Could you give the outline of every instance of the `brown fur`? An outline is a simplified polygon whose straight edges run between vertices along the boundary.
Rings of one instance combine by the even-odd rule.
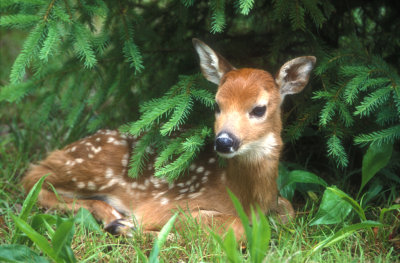
[[[137,139],[123,135],[116,131],[102,130],[93,135],[71,144],[62,149],[50,153],[47,158],[31,168],[21,182],[27,192],[43,175],[48,175],[39,196],[39,205],[48,208],[77,211],[81,206],[87,209],[98,219],[108,225],[124,217],[134,217],[142,226],[145,231],[158,231],[178,208],[186,211],[207,226],[218,226],[218,231],[223,233],[227,227],[233,227],[236,237],[241,238],[243,234],[243,228],[226,190],[228,188],[238,197],[246,212],[250,215],[250,207],[259,204],[264,214],[274,210],[284,219],[288,216],[293,216],[294,212],[290,202],[278,196],[277,182],[279,157],[282,147],[281,132],[280,105],[283,96],[303,89],[308,80],[308,75],[315,61],[315,57],[301,57],[286,63],[275,80],[269,72],[255,69],[235,69],[222,57],[199,40],[194,40],[195,46],[200,55],[202,70],[210,81],[221,83],[215,98],[222,111],[216,115],[215,132],[228,131],[240,140],[240,145],[235,155],[228,159],[228,167],[224,169],[220,168],[214,153],[203,153],[195,163],[191,165],[189,173],[172,184],[168,184],[165,180],[154,177],[153,156],[141,176],[135,180],[127,176],[128,162]],[[265,105],[267,110],[264,116],[255,118],[248,114],[256,107]],[[56,189],[59,197],[53,192],[50,184]]]

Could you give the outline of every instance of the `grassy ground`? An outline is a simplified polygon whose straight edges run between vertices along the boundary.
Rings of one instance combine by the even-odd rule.
[[[271,215],[268,219],[271,230],[271,238],[262,253],[266,253],[265,262],[393,262],[400,261],[399,250],[395,239],[396,229],[399,224],[396,210],[385,214],[383,225],[379,228],[362,228],[356,231],[350,231],[331,239],[345,227],[360,222],[356,216],[341,224],[309,226],[309,224],[316,216],[322,194],[317,192],[318,200],[309,199],[297,207],[298,215],[294,221],[286,225],[280,225]],[[64,142],[55,140],[43,140],[41,133],[33,134],[22,128],[9,129],[10,126],[2,125],[0,132],[1,136],[0,147],[0,226],[0,244],[23,244],[40,254],[44,254],[42,249],[29,240],[18,230],[12,216],[20,213],[25,196],[18,182],[30,163],[43,157],[46,149],[57,147]],[[132,238],[114,237],[101,230],[88,227],[85,222],[79,223],[75,221],[74,235],[70,246],[78,262],[142,262],[138,253],[143,252],[144,256],[149,256],[155,240],[155,236],[141,234],[139,229]],[[178,233],[173,229],[166,242],[161,248],[159,259],[165,262],[227,262],[227,251],[215,238],[192,221],[186,221],[187,229]],[[25,219],[28,224],[33,225],[35,215],[46,213],[54,215],[55,211],[44,211],[34,206]],[[45,239],[50,240],[57,224],[54,222],[43,228],[36,229]],[[240,261],[255,262],[251,257],[249,248],[240,250],[239,245],[235,245],[234,253],[239,252]],[[367,219],[378,221],[381,208],[369,208],[367,214]],[[74,215],[62,214],[61,219],[73,218]],[[316,248],[324,242],[327,243],[320,249]]]

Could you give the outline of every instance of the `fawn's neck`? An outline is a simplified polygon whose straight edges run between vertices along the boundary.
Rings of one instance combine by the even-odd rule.
[[[279,162],[278,158],[265,157],[250,162],[248,161],[233,159],[228,160],[227,177],[227,186],[239,199],[244,207],[245,211],[249,214],[250,210],[250,205],[254,207],[257,203],[264,212],[268,212],[268,210],[273,209],[277,206],[277,186],[278,166]]]

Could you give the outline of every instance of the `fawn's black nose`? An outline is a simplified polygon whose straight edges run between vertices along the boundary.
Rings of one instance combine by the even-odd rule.
[[[227,132],[220,132],[217,136],[215,140],[215,150],[218,152],[228,154],[226,153],[231,153],[235,152],[238,148],[239,144],[239,140],[232,134]]]

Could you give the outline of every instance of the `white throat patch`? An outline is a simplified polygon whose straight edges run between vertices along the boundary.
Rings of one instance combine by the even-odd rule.
[[[249,159],[249,161],[253,160],[257,160],[271,155],[274,151],[278,143],[275,136],[272,132],[270,132],[264,137],[256,141],[251,142],[240,147],[236,154],[237,155],[239,155],[244,158]]]

